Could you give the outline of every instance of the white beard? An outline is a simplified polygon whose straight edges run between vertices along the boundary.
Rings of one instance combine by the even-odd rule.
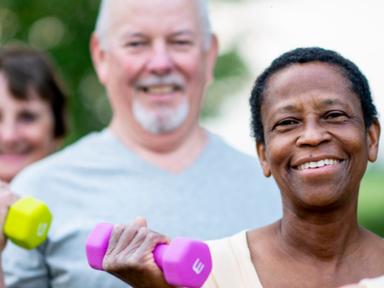
[[[173,108],[167,107],[159,107],[154,110],[150,110],[145,107],[138,101],[133,101],[133,115],[136,121],[148,132],[154,134],[163,134],[171,132],[175,130],[181,126],[187,118],[190,108],[187,99],[183,98],[181,103],[177,107]]]

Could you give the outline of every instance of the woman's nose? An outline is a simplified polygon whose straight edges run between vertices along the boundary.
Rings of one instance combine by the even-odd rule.
[[[8,120],[6,121],[0,122],[0,139],[3,143],[6,142],[11,143],[15,141],[18,137],[19,135],[16,123],[12,120]]]
[[[303,131],[302,129],[301,133],[297,139],[297,145],[304,146],[302,145],[309,146],[316,146],[324,142],[326,142],[330,141],[331,137],[331,136],[325,127],[324,127],[317,121],[311,121],[309,122],[304,124]]]

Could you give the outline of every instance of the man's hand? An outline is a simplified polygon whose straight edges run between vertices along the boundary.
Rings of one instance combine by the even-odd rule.
[[[146,220],[142,218],[138,218],[134,223],[127,225],[116,225],[113,231],[109,242],[109,246],[103,261],[103,269],[108,272],[134,287],[139,288],[159,288],[172,287],[165,282],[161,271],[156,264],[154,260],[153,251],[156,245],[162,243],[169,243],[169,238],[152,231],[147,228]]]
[[[12,193],[9,188],[8,184],[1,181],[0,182],[0,230],[1,228],[0,235],[0,253],[4,250],[6,243],[6,237],[3,232],[3,229],[8,212],[10,206],[14,203],[19,199],[19,197]]]

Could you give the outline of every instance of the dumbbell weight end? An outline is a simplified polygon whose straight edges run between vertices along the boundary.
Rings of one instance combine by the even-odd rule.
[[[198,288],[202,286],[208,277],[212,269],[212,260],[208,245],[205,243],[200,241],[182,237],[177,237],[172,240],[170,244],[160,244],[156,246],[153,255],[156,263],[162,271],[168,284],[192,288]]]
[[[31,249],[35,248],[46,240],[49,229],[51,224],[52,216],[47,205],[43,202],[32,197],[23,197],[10,206],[3,230],[8,239],[9,239],[17,245],[27,249]]]

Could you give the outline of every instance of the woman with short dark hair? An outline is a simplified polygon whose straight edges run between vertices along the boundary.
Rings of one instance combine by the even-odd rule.
[[[1,47],[0,52],[0,180],[10,182],[16,174],[28,165],[52,153],[60,146],[61,142],[67,131],[65,116],[65,103],[66,97],[50,61],[46,55],[34,49],[25,47]]]
[[[242,232],[234,236],[212,242],[211,247],[214,261],[212,276],[205,287],[245,287],[335,287],[384,274],[384,240],[358,225],[357,210],[359,187],[368,163],[377,160],[380,126],[367,81],[355,64],[333,51],[317,48],[299,48],[284,54],[278,58],[257,78],[251,95],[252,128],[256,141],[257,151],[265,176],[273,176],[280,189],[283,202],[283,217],[277,222],[262,228]]]
[[[27,166],[49,155],[58,149],[67,131],[65,116],[65,109],[66,97],[50,61],[43,53],[29,47],[0,47],[0,205],[0,228],[2,232],[4,222],[10,206],[19,198],[10,191],[7,184],[23,169]],[[0,258],[6,242],[6,237],[0,231]],[[0,264],[0,288],[4,287],[3,271]]]

